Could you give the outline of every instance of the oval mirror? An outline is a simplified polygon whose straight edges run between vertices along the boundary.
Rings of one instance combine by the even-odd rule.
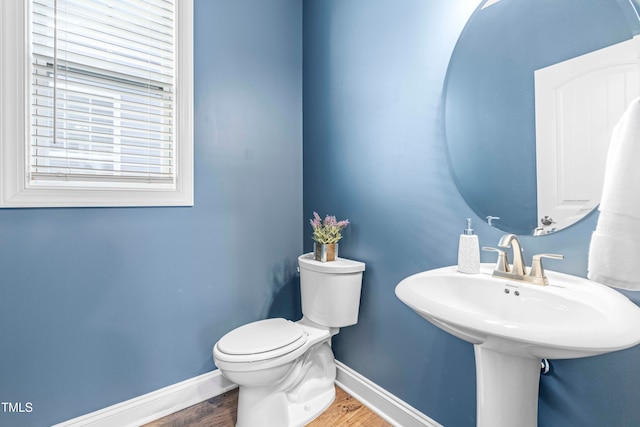
[[[567,213],[567,218],[556,222],[552,215],[538,212],[538,196],[552,186],[538,186],[538,175],[554,172],[543,168],[538,172],[536,146],[536,107],[535,71],[629,40],[639,32],[640,23],[633,0],[590,0],[587,7],[582,0],[485,0],[479,5],[464,29],[456,45],[448,67],[444,93],[444,122],[449,162],[457,187],[468,204],[481,218],[500,217],[493,225],[507,232],[538,235],[560,230],[578,221],[598,205],[602,183],[596,185],[589,203],[571,200],[576,212]],[[564,159],[569,164],[583,161],[581,153],[590,151],[584,139],[577,138],[573,152]],[[592,180],[591,166],[584,164],[580,168]],[[626,105],[618,107],[621,115]],[[583,183],[578,173],[576,180]],[[550,163],[556,159],[543,159]]]

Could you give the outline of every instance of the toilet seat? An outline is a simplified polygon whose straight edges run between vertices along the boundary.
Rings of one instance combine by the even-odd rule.
[[[304,345],[307,340],[307,335],[302,327],[295,323],[281,318],[274,318],[257,321],[240,327],[229,332],[219,340],[214,349],[216,357],[221,361],[232,362],[256,362],[279,357],[295,351]]]

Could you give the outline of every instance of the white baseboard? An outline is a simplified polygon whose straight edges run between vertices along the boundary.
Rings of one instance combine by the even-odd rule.
[[[224,378],[219,370],[215,370],[164,388],[149,393],[86,415],[78,417],[56,425],[52,427],[110,427],[114,426],[131,427],[136,427],[179,411],[193,405],[204,401],[238,387]]]
[[[336,384],[350,395],[362,403],[388,422],[397,427],[443,427],[443,426],[382,388],[342,363],[336,360],[337,370]]]
[[[238,387],[222,376],[218,369],[190,379],[97,411],[58,424],[52,427],[111,427],[116,425],[123,427],[136,427],[171,414],[224,393]],[[336,360],[337,370],[336,384],[344,390],[394,426],[403,427],[443,427],[439,424],[406,403],[340,362]]]

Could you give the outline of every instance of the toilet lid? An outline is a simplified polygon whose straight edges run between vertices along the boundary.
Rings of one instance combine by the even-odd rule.
[[[294,323],[285,319],[279,318],[258,321],[242,326],[228,333],[219,340],[217,346],[220,351],[228,355],[261,355],[266,356],[268,352],[268,358],[275,357],[288,353],[302,346],[306,341],[306,336],[301,327]],[[266,357],[258,357],[261,359]]]

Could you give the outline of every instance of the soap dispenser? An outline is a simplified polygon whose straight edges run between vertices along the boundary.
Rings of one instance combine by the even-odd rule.
[[[473,233],[471,218],[467,218],[467,224],[466,228],[459,238],[458,261],[458,271],[463,273],[472,274],[478,274],[480,271],[480,257],[478,236]]]

